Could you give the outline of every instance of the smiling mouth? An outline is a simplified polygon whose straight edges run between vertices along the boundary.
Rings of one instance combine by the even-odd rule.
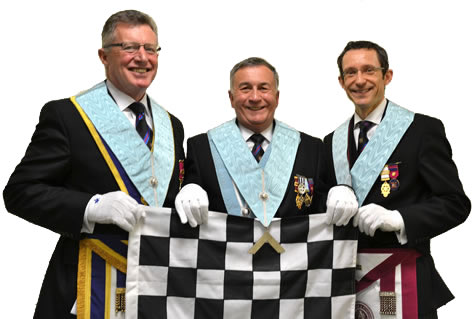
[[[353,93],[358,94],[364,94],[370,91],[371,90],[373,89],[371,88],[367,88],[369,89],[362,89],[352,90]]]
[[[261,110],[265,108],[264,106],[256,107],[258,106],[247,106],[246,108],[249,110],[253,111],[257,111]]]
[[[149,71],[148,69],[144,68],[133,68],[129,69],[130,71],[138,73],[145,73]]]

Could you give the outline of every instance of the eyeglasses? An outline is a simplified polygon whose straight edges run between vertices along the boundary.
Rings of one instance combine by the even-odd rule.
[[[369,66],[365,66],[360,69],[359,70],[355,68],[350,68],[344,71],[343,72],[343,77],[346,79],[350,79],[355,78],[358,74],[359,71],[364,76],[373,76],[377,71],[382,70],[383,72],[384,68],[382,67]]]
[[[158,52],[162,49],[159,45],[147,43],[143,44],[138,43],[134,42],[124,42],[120,43],[115,43],[104,46],[103,48],[115,47],[119,47],[124,51],[128,53],[133,54],[139,51],[141,46],[143,46],[147,54],[154,55],[158,54]]]

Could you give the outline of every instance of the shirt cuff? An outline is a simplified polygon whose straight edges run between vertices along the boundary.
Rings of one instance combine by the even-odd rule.
[[[95,224],[95,222],[92,222],[88,220],[88,215],[89,211],[96,200],[102,196],[97,194],[90,199],[86,207],[83,219],[83,225],[81,229],[81,233],[87,233],[92,234],[94,230]]]

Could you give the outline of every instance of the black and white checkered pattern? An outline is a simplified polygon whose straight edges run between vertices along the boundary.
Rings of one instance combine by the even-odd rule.
[[[280,255],[267,243],[254,255],[247,253],[253,244],[260,239],[265,229],[259,221],[210,211],[207,224],[192,229],[188,224],[182,225],[175,211],[164,208],[155,208],[145,217],[145,223],[136,228],[129,236],[128,268],[127,273],[126,317],[142,319],[153,318],[206,319],[221,318],[232,319],[319,318],[354,319],[355,293],[354,287],[357,244],[355,228],[351,227],[326,226],[323,214],[273,220],[268,231],[284,247],[285,251]]]

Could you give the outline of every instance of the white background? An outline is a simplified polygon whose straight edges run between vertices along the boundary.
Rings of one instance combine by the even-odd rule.
[[[349,40],[372,40],[388,50],[390,66],[394,71],[393,82],[387,87],[386,96],[406,108],[442,119],[467,195],[474,199],[473,131],[474,37],[475,24],[470,1],[405,0],[267,1],[187,1],[54,1],[41,1],[13,1],[1,5],[1,102],[0,119],[2,164],[0,172],[0,185],[2,190],[11,173],[22,157],[36,125],[41,107],[48,101],[71,96],[103,80],[104,72],[96,51],[101,45],[100,33],[106,19],[116,11],[133,8],[146,12],[156,20],[159,30],[160,53],[158,74],[148,93],[184,123],[186,138],[202,132],[234,117],[228,100],[229,72],[234,64],[250,56],[264,57],[277,68],[281,78],[279,107],[275,116],[290,125],[322,139],[353,112],[352,105],[339,85],[336,58]],[[8,214],[2,205],[0,215],[0,246],[2,255],[0,265],[0,318],[31,318],[46,268],[59,235]],[[432,240],[433,255],[439,271],[457,298],[439,310],[439,317],[444,319],[473,317],[474,275],[472,263],[474,222],[471,216],[466,223]]]

